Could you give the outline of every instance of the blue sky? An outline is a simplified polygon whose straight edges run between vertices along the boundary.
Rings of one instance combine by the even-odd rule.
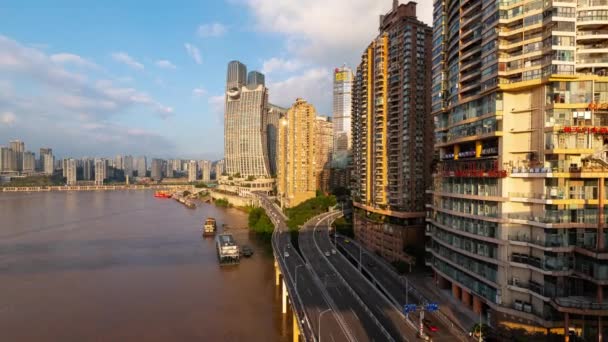
[[[315,105],[320,114],[331,115],[331,69],[344,63],[354,66],[367,43],[377,34],[378,15],[389,10],[392,0],[300,0],[154,1],[83,1],[69,0],[37,1],[2,1],[0,14],[0,146],[12,139],[24,139],[27,149],[35,151],[44,146],[53,147],[57,156],[113,156],[117,154],[143,154],[155,157],[220,159],[223,155],[223,96],[226,66],[230,60],[237,59],[248,65],[249,70],[260,70],[266,74],[271,102],[288,107],[297,97],[303,97]],[[432,1],[419,0],[418,13],[423,21],[430,23]]]

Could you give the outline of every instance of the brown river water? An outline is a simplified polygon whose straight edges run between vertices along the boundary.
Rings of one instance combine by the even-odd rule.
[[[247,222],[246,214],[235,209],[225,209],[202,203],[193,211],[171,199],[154,199],[152,191],[122,191],[27,193],[0,194],[0,341],[291,341],[291,320],[280,313],[280,289],[275,287],[272,255],[268,248],[245,229]],[[235,266],[223,267],[218,266],[214,240],[201,238],[202,223],[207,216],[216,217],[219,229],[225,222],[239,244],[249,244],[255,251],[254,255]]]

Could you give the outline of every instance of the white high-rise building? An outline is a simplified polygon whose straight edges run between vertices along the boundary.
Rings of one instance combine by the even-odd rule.
[[[118,170],[124,170],[124,157],[120,155],[117,155],[114,160],[114,168]]]
[[[7,172],[11,171],[13,155],[13,153],[11,149],[7,147],[0,147],[0,172]]]
[[[84,158],[82,162],[83,166],[83,179],[87,181],[89,181],[93,180],[93,174],[94,160],[88,158]]]
[[[72,159],[68,159],[65,163],[66,167],[66,172],[67,184],[70,185],[75,185],[77,182],[77,169],[76,160]]]
[[[39,170],[44,172],[46,169],[46,167],[44,163],[44,156],[47,154],[52,154],[52,149],[50,148],[40,148],[39,157]]]
[[[123,158],[123,168],[125,177],[132,177],[133,175],[133,167],[134,169],[133,161],[133,157],[129,155],[128,155]]]
[[[54,174],[55,164],[55,159],[52,153],[47,153],[45,154],[44,155],[44,160],[43,164],[44,166],[44,170],[43,170],[46,175],[52,175]]]
[[[199,168],[201,171],[201,178],[203,182],[208,182],[210,181],[211,167],[211,161],[205,160],[203,160],[199,162]]]
[[[270,167],[268,154],[267,133],[268,91],[264,83],[264,77],[260,72],[252,71],[246,80],[247,70],[245,65],[237,61],[231,61],[228,66],[225,108],[225,156],[227,172],[232,175],[239,174],[244,177],[250,176],[265,177],[270,177]]]
[[[159,159],[152,159],[151,168],[151,177],[154,181],[158,181],[162,179],[163,162],[165,162],[163,160]]]
[[[137,158],[136,166],[138,175],[138,177],[146,177],[147,165],[147,161],[145,156],[141,156]]]
[[[23,155],[25,151],[25,149],[24,142],[19,140],[14,140],[9,143],[10,148],[13,152],[13,157],[14,159],[12,169],[11,171],[22,171],[23,169]]]
[[[346,168],[351,148],[351,123],[352,101],[353,73],[350,68],[344,66],[335,69],[334,76],[333,99],[333,146],[332,163],[334,167],[341,168]]]
[[[95,162],[95,185],[103,185],[104,182],[107,177],[107,172],[106,174],[108,164],[107,160],[101,159],[96,159]]]
[[[22,172],[27,173],[31,173],[35,171],[36,162],[34,153],[33,153],[29,151],[23,153],[23,163]]]
[[[195,182],[197,179],[197,163],[195,160],[191,160],[188,164],[188,182]]]

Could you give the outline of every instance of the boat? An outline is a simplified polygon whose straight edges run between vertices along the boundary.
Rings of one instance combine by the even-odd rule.
[[[246,245],[244,245],[241,250],[243,256],[247,257],[251,257],[253,254],[254,253],[252,248],[250,246]]]
[[[240,261],[240,253],[239,248],[236,242],[231,234],[221,234],[216,237],[216,244],[218,259],[221,266],[225,265],[238,264]]]
[[[205,221],[203,229],[203,236],[211,236],[215,235],[216,229],[217,228],[216,221],[214,218],[210,217],[205,220]]]
[[[163,191],[157,191],[154,193],[154,197],[159,198],[171,198],[172,196],[169,192]]]

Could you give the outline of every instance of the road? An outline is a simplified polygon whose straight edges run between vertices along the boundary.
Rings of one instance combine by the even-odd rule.
[[[277,260],[281,265],[281,269],[287,286],[293,286],[292,293],[298,293],[304,308],[305,314],[299,312],[298,317],[305,321],[302,325],[310,330],[309,336],[313,336],[318,341],[356,341],[351,336],[350,327],[346,327],[340,320],[322,288],[319,287],[313,275],[300,256],[292,246],[290,236],[285,223],[285,215],[269,200],[263,196],[259,195],[261,204],[276,227],[273,243]],[[297,299],[291,298],[292,303]]]
[[[384,328],[378,323],[376,319],[366,306],[358,300],[357,296],[351,291],[350,285],[342,280],[332,267],[322,252],[316,247],[314,239],[314,229],[320,225],[326,225],[338,216],[336,213],[329,213],[324,215],[320,215],[306,224],[300,229],[299,238],[299,247],[305,260],[309,263],[317,277],[321,279],[327,291],[356,340],[361,341],[387,341],[391,340]]]
[[[392,303],[397,307],[402,308],[406,301],[409,303],[421,304],[416,297],[410,294],[406,297],[405,290],[405,283],[404,279],[393,272],[387,269],[388,265],[377,257],[367,252],[365,249],[359,250],[359,246],[348,239],[339,235],[336,239],[340,252],[344,252],[353,263],[358,266],[360,256],[362,260],[362,269],[367,275],[371,275],[388,295]],[[435,313],[426,313],[426,318],[439,330],[435,332],[430,332],[427,326],[424,327],[426,334],[431,336],[434,341],[449,341],[468,340],[465,335],[452,332],[444,322],[437,317]],[[415,322],[419,322],[419,318],[418,313],[410,313],[410,318]]]

